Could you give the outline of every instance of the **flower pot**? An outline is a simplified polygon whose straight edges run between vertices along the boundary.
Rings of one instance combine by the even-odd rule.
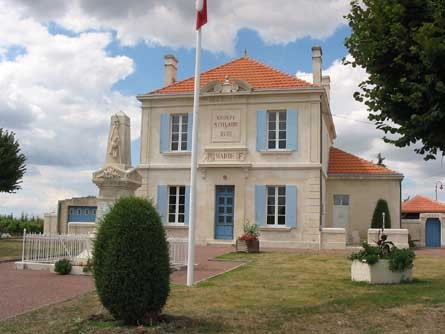
[[[351,277],[352,281],[356,281],[367,282],[371,284],[395,284],[400,283],[403,281],[412,281],[412,269],[407,269],[403,271],[399,272],[398,271],[394,272],[390,270],[389,265],[389,260],[384,259],[380,259],[377,263],[371,265],[362,262],[358,260],[354,260],[351,265]]]
[[[247,240],[237,239],[236,242],[236,251],[238,252],[257,253],[259,252],[259,241],[258,239],[252,240]]]

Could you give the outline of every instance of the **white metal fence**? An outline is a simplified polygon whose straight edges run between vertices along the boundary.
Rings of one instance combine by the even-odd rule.
[[[30,234],[25,229],[23,236],[22,262],[33,263],[48,263],[52,264],[64,258],[75,261],[77,257],[86,251],[90,252],[92,244],[92,235],[76,235],[72,234],[58,235]],[[187,264],[187,259],[188,239],[172,238],[168,238],[170,261],[171,265],[176,266],[182,266]]]
[[[61,235],[29,234],[25,230],[23,235],[22,258],[22,262],[43,263],[54,263],[65,258],[74,261],[82,252],[91,250],[91,235]]]
[[[168,238],[169,247],[170,261],[171,265],[176,266],[183,266],[187,264],[188,246],[188,239],[172,238]]]

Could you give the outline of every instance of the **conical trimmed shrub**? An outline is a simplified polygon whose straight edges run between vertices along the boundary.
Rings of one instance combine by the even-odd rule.
[[[385,212],[385,228],[391,228],[391,219],[389,211],[389,209],[387,201],[383,199],[379,199],[376,205],[376,207],[374,211],[372,219],[371,228],[381,228],[382,226],[382,213]]]
[[[165,304],[170,291],[169,282],[170,270],[168,248],[164,229],[157,211],[150,202],[144,199],[134,197],[120,198],[103,218],[99,226],[93,252],[93,271],[97,292],[104,307],[117,319],[123,320],[126,324],[148,324],[156,322]]]

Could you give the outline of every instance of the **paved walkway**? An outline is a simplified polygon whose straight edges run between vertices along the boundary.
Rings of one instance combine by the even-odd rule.
[[[0,320],[35,309],[43,306],[72,298],[81,295],[94,289],[94,283],[91,276],[80,276],[70,275],[62,276],[46,271],[22,270],[16,270],[13,262],[0,263]],[[195,253],[195,282],[208,278],[239,266],[241,262],[225,262],[209,260],[217,256],[230,252],[234,249],[229,246],[215,246],[209,247],[201,246],[197,246]],[[179,284],[186,284],[186,269],[182,269],[173,273],[171,277],[172,282]]]
[[[217,261],[211,260],[220,255],[234,251],[236,248],[229,246],[196,246],[195,255],[195,275],[194,279],[195,283],[209,278],[235,268],[244,264],[244,262],[226,261]],[[182,268],[181,270],[174,272],[171,276],[171,281],[177,284],[186,284],[187,274],[187,268]]]
[[[13,262],[0,263],[0,320],[49,304],[61,301],[75,297],[85,293],[93,289],[93,282],[91,277],[69,275],[63,276],[57,275],[48,271],[16,270]]]

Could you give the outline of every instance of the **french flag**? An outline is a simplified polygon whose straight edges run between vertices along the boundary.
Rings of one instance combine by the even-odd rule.
[[[197,16],[196,23],[196,30],[199,30],[203,25],[207,23],[207,1],[205,0],[197,0],[196,3]]]

